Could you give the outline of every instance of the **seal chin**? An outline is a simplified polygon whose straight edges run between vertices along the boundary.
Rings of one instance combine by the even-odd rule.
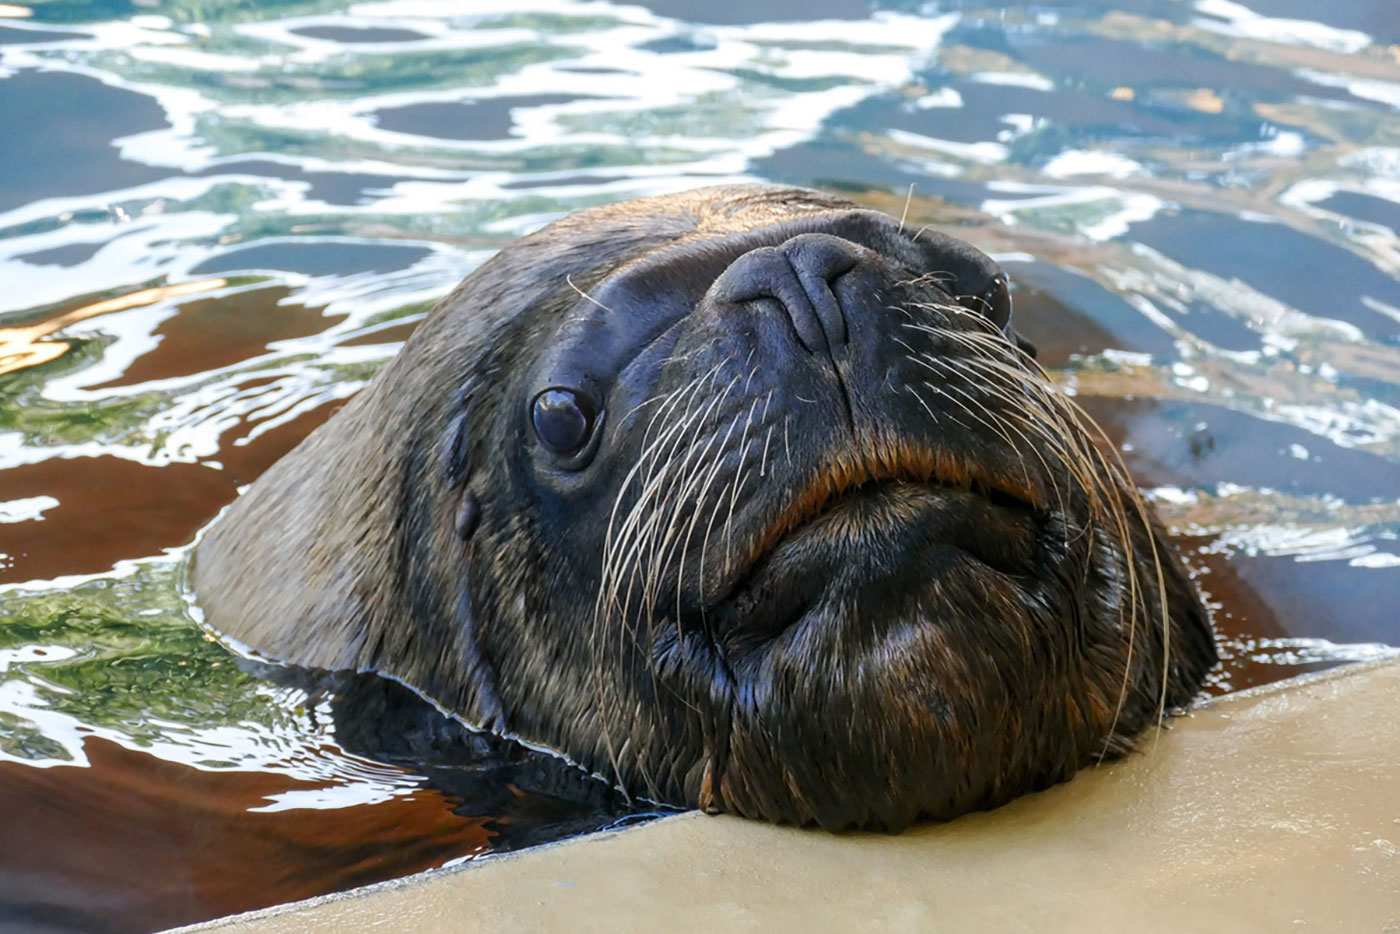
[[[1023,635],[1043,623],[1044,591],[1033,583],[1052,558],[1043,552],[1055,520],[1025,503],[968,489],[905,479],[880,479],[835,492],[761,554],[732,592],[705,612],[679,623],[707,633],[715,659],[690,668],[728,690],[728,726],[721,755],[726,767],[711,781],[711,807],[781,822],[814,823],[833,830],[855,827],[901,828],[922,816],[947,817],[1000,802],[994,790],[1000,780],[1020,789],[1066,777],[1075,768],[1073,755],[1056,764],[1037,763],[1055,777],[1012,776],[1016,755],[984,739],[1000,732],[977,722],[999,717],[1007,727],[1021,717],[1038,729],[1064,729],[1060,722],[1040,723],[1046,704],[1017,706],[1013,672],[1049,665],[1060,650],[1034,644]],[[986,744],[971,755],[968,742]],[[1009,728],[1000,737],[1013,745]]]

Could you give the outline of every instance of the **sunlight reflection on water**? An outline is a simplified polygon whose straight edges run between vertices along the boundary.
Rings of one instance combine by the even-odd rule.
[[[968,2],[816,3],[812,17],[765,23],[742,4],[565,2],[165,3],[156,8],[60,1],[0,9],[0,127],[0,230],[0,760],[32,766],[81,765],[90,736],[194,768],[271,771],[321,783],[277,797],[267,808],[341,808],[410,792],[424,778],[346,754],[304,695],[240,673],[224,649],[204,641],[180,589],[179,562],[193,534],[272,459],[367,381],[438,298],[509,240],[579,207],[719,182],[768,180],[835,188],[875,207],[909,218],[954,229],[1003,261],[1016,283],[1017,322],[1115,441],[1177,535],[1214,603],[1228,657],[1212,688],[1222,691],[1391,651],[1400,641],[1390,607],[1400,586],[1400,105],[1400,17],[1363,0],[1341,0],[1301,14],[1288,0],[1039,4],[1005,9]]]

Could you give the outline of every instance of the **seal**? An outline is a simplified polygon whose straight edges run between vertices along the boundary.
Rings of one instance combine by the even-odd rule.
[[[1013,327],[1010,285],[998,264],[968,244],[807,189],[742,185],[584,209],[512,244],[471,275],[423,321],[395,359],[338,414],[272,467],[206,532],[193,566],[196,593],[210,627],[265,656],[303,666],[379,672],[404,682],[473,725],[556,751],[634,795],[660,802],[827,828],[902,828],[918,818],[951,818],[1069,778],[1083,764],[1128,751],[1143,730],[1192,698],[1217,658],[1208,616],[1183,567],[1099,430],[1043,373]]]

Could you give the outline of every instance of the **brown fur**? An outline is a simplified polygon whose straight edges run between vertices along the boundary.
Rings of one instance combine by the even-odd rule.
[[[421,324],[398,356],[340,413],[269,470],[210,530],[198,549],[194,572],[200,602],[213,629],[269,657],[313,668],[383,671],[473,723],[558,750],[630,791],[668,802],[823,826],[901,826],[921,815],[948,817],[1066,778],[1088,760],[1121,750],[1165,708],[1188,701],[1215,658],[1204,608],[1116,459],[1095,445],[1095,430],[1002,334],[956,306],[923,276],[889,286],[925,290],[939,301],[896,310],[945,356],[927,358],[945,398],[943,440],[910,442],[888,423],[888,398],[858,387],[848,399],[860,427],[817,464],[789,464],[791,494],[707,567],[697,593],[738,594],[685,622],[681,595],[661,600],[663,574],[686,594],[684,548],[633,553],[561,542],[557,506],[518,481],[529,467],[516,383],[573,317],[594,313],[592,293],[660,254],[686,244],[731,242],[749,232],[852,215],[853,205],[833,197],[787,187],[713,188],[580,211],[516,243],[476,271]],[[862,561],[890,546],[882,531],[924,515],[983,543],[984,564],[945,563],[947,579],[910,579],[910,591],[861,596],[859,573],[821,549],[831,542],[854,542]],[[830,595],[831,628],[789,625],[793,610],[775,609],[772,632],[746,615],[791,580],[825,574],[847,589]],[[644,414],[611,411],[610,430],[645,441]],[[891,617],[862,620],[860,600],[887,600]],[[828,515],[829,503],[874,488],[856,505]],[[674,501],[652,518],[685,526]],[[969,385],[981,391],[973,408],[952,394]],[[682,439],[669,456],[705,459]],[[944,490],[932,502],[919,485],[934,481]],[[899,554],[891,554],[878,572],[898,572]],[[997,504],[996,496],[1021,501],[1024,513]],[[724,399],[697,379],[693,393]],[[734,476],[728,521],[742,485]]]

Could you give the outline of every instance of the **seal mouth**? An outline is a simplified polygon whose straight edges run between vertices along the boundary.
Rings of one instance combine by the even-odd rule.
[[[836,456],[768,523],[757,537],[748,559],[752,565],[786,539],[840,505],[879,486],[905,483],[971,494],[990,501],[995,506],[1038,514],[1046,509],[1046,494],[1028,472],[1018,475],[985,467],[940,451],[904,442],[884,443],[877,441],[861,446],[849,454]]]

